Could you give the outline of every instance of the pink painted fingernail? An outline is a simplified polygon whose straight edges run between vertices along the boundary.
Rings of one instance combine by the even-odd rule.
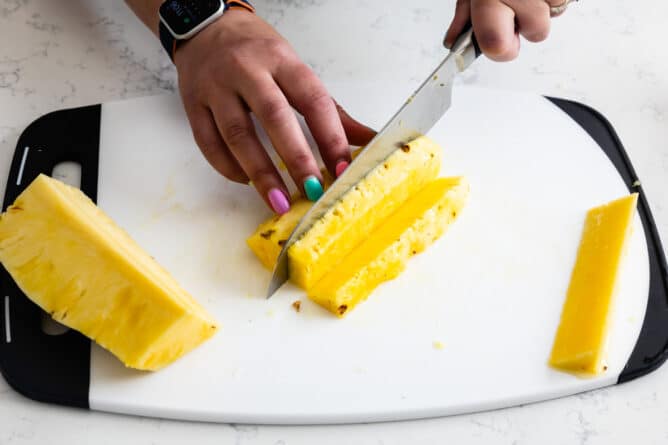
[[[282,190],[276,188],[272,188],[268,193],[268,199],[270,203],[272,208],[277,214],[281,215],[289,211],[290,207],[289,201],[287,197]]]
[[[337,163],[335,167],[335,173],[338,178],[345,170],[349,165],[348,161],[342,160]]]

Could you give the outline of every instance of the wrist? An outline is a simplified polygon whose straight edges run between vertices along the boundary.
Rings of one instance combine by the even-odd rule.
[[[163,47],[170,57],[174,61],[176,51],[185,43],[207,28],[221,19],[224,14],[228,13],[237,14],[231,11],[242,11],[254,13],[254,9],[248,0],[223,0],[216,2],[201,3],[198,7],[193,7],[184,0],[166,0],[159,9],[159,36]]]

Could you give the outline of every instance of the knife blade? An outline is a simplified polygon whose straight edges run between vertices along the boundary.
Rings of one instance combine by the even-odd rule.
[[[302,218],[283,246],[274,269],[266,297],[271,297],[289,278],[287,250],[297,240],[338,201],[341,197],[398,148],[415,138],[428,132],[450,107],[451,103],[453,83],[456,75],[467,68],[481,53],[472,30],[469,26],[460,36],[447,56],[414,93],[410,96],[399,110],[361,152],[356,158]]]

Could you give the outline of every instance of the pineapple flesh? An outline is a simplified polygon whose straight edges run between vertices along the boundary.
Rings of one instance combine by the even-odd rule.
[[[384,164],[375,169],[353,189],[299,240],[288,250],[290,279],[305,290],[311,299],[341,317],[365,298],[381,283],[397,276],[404,268],[409,257],[423,250],[443,233],[465,204],[470,187],[464,178],[436,178],[441,164],[440,147],[426,137],[419,137],[391,155]],[[284,242],[313,203],[298,200],[289,212],[265,221],[247,241],[250,248],[267,268],[273,268]]]
[[[421,252],[442,235],[463,208],[468,197],[469,185],[463,177],[440,178],[433,181],[412,197],[397,211],[388,218],[334,269],[308,291],[309,298],[341,317],[366,297],[381,283],[395,278],[404,270],[407,260],[412,256]]]
[[[341,198],[340,202],[335,205],[298,240],[292,245],[288,252],[288,264],[290,280],[308,291],[329,270],[372,233],[390,215],[394,212],[411,196],[420,190],[429,182],[437,177],[441,163],[441,148],[427,137],[422,136],[412,141],[389,156],[386,161],[375,168],[358,184]]]
[[[593,375],[601,374],[605,368],[604,364],[608,331],[620,269],[626,247],[630,238],[638,197],[637,192],[627,196],[588,210],[576,259],[549,361],[550,365],[563,371]]]
[[[86,196],[79,190],[44,175],[39,175],[0,217],[0,260],[22,291],[56,320],[82,333],[113,353],[128,367],[144,370],[157,370],[172,362],[213,335],[218,328],[217,322],[162,268]]]

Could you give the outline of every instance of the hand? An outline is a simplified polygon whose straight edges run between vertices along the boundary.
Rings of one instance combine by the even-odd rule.
[[[457,0],[455,15],[445,38],[445,43],[448,48],[452,46],[464,27],[470,21],[482,52],[490,58],[497,61],[508,61],[517,57],[520,46],[519,34],[532,43],[546,40],[550,30],[550,7],[563,4],[564,0]]]
[[[317,198],[323,179],[310,148],[293,111],[293,107],[303,115],[313,135],[325,165],[335,178],[351,161],[349,145],[365,145],[374,135],[374,131],[352,119],[333,100],[317,76],[301,61],[287,42],[269,25],[256,15],[240,9],[230,9],[220,18],[177,49],[174,60],[178,71],[180,92],[196,142],[209,163],[219,172],[232,181],[246,183],[250,180],[267,204],[277,213],[285,213],[289,208],[288,190],[255,132],[248,112],[253,112],[267,133],[298,188],[312,199]],[[310,186],[305,191],[304,184],[307,179]]]

